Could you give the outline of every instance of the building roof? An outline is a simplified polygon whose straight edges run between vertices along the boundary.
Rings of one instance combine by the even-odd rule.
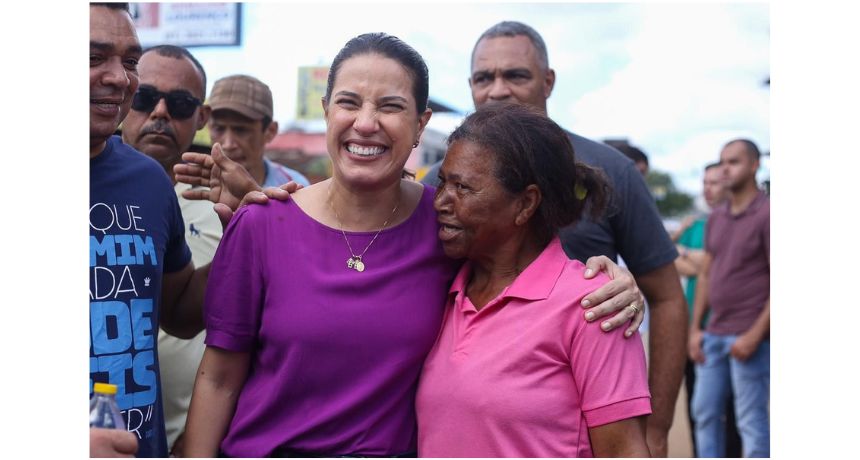
[[[266,150],[276,150],[280,151],[299,150],[310,156],[322,156],[327,155],[327,150],[325,133],[308,133],[300,131],[287,131],[278,134],[266,146]]]

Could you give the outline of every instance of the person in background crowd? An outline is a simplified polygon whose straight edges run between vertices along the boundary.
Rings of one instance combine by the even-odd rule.
[[[450,288],[441,331],[421,373],[416,401],[420,457],[649,457],[645,431],[645,415],[651,413],[644,350],[641,340],[625,340],[621,330],[605,334],[582,319],[578,306],[584,295],[609,280],[604,276],[584,281],[585,265],[566,256],[557,235],[560,228],[575,221],[588,210],[595,217],[603,211],[609,192],[603,173],[577,162],[566,132],[542,114],[521,105],[500,102],[482,105],[451,134],[434,202],[441,226],[439,236],[447,256],[467,259]]]
[[[726,144],[720,155],[720,162],[729,192],[729,200],[714,209],[707,222],[705,234],[705,253],[697,283],[689,339],[689,356],[696,364],[692,406],[695,425],[697,456],[702,457],[721,457],[725,455],[725,414],[726,400],[730,391],[734,394],[734,409],[744,457],[766,457],[770,456],[769,403],[770,361],[769,336],[770,289],[770,228],[769,200],[766,194],[758,188],[755,177],[759,164],[760,153],[756,145],[747,139],[737,139]],[[704,332],[701,325],[706,311],[710,316]]]
[[[648,419],[648,444],[652,455],[665,457],[667,453],[667,438],[683,373],[687,318],[679,277],[673,263],[678,254],[663,226],[654,201],[634,163],[610,147],[567,132],[579,161],[604,171],[613,189],[608,211],[603,218],[594,220],[587,216],[575,224],[561,229],[559,236],[567,256],[582,261],[593,255],[605,255],[614,260],[622,256],[644,294],[650,309],[649,346],[649,376],[653,413]],[[480,36],[473,48],[469,83],[476,109],[491,101],[509,101],[527,105],[547,114],[547,103],[556,82],[556,73],[550,68],[545,42],[534,29],[520,22],[504,21],[491,27]],[[436,163],[422,179],[427,184],[437,184],[440,163]],[[628,318],[641,312],[642,302],[624,309]],[[608,330],[619,324],[608,319],[601,325]],[[641,315],[634,325],[625,332],[630,336],[641,321]],[[597,319],[585,313],[587,321]]]
[[[640,149],[625,142],[605,142],[609,145],[619,150],[623,154],[634,162],[637,170],[639,171],[643,178],[647,176],[650,168],[648,156]]]
[[[704,239],[707,214],[695,213],[685,218],[679,228],[671,234],[673,241],[677,241],[679,256],[674,263],[680,275],[686,277],[685,296],[687,300],[689,316],[692,320],[696,285],[698,277],[701,271],[704,254]],[[728,195],[720,163],[713,163],[706,166],[703,179],[703,197],[709,209],[713,209],[724,202]],[[727,417],[726,456],[732,458],[741,457],[740,438],[736,429],[734,419],[733,398],[730,393],[726,404]],[[695,363],[688,357],[685,369],[685,385],[688,405],[687,409],[691,432],[693,450],[695,453],[695,422],[692,412],[692,401],[695,379]],[[703,319],[703,326],[707,321],[707,314]]]
[[[190,149],[196,132],[205,127],[211,111],[210,107],[202,103],[206,88],[206,74],[201,64],[184,48],[171,45],[161,45],[145,50],[138,65],[140,84],[132,100],[131,110],[122,123],[122,138],[125,143],[158,161],[172,180],[185,226],[185,239],[190,249],[194,266],[202,266],[211,262],[223,232],[222,226],[210,202],[184,199],[181,193],[191,187],[174,179],[173,166],[181,162],[181,154]],[[181,441],[197,368],[203,353],[205,332],[201,332],[188,341],[159,330],[158,351],[162,385],[162,396],[168,448],[170,452],[181,452]]]
[[[269,160],[264,155],[265,147],[278,133],[278,123],[273,120],[273,98],[269,87],[255,77],[244,75],[231,75],[216,81],[211,92],[208,102],[212,112],[209,122],[209,129],[212,142],[220,144],[222,151],[231,159],[241,164],[262,187],[278,187],[291,181],[303,186],[309,185],[307,178],[299,172]]]

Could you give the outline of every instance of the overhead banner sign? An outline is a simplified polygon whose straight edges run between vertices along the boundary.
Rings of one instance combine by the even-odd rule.
[[[240,44],[241,3],[130,3],[131,11],[141,45],[145,48],[156,45],[169,44],[186,47],[203,46],[227,46]]]
[[[321,99],[325,94],[329,68],[325,66],[300,66],[298,69],[298,88],[296,110],[296,120],[310,120],[323,119],[324,115],[321,103]]]

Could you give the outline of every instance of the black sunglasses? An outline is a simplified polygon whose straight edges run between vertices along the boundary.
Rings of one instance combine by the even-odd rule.
[[[164,98],[167,105],[168,112],[173,119],[186,119],[192,116],[197,107],[203,104],[201,100],[183,91],[173,91],[165,93],[148,86],[141,86],[133,96],[131,108],[137,111],[149,113],[156,107],[160,99]]]

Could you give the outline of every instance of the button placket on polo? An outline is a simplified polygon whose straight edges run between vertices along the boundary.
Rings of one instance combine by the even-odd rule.
[[[460,326],[457,331],[458,335],[457,346],[452,352],[452,354],[464,357],[468,357],[468,350],[476,340],[478,335],[478,330],[482,323],[490,318],[499,307],[499,304],[504,302],[508,288],[505,288],[500,294],[478,311],[468,297],[462,292],[458,293],[458,297],[456,302],[457,312],[461,315],[460,320]]]

